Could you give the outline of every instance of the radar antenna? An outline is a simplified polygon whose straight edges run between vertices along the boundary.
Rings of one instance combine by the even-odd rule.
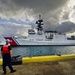
[[[39,15],[39,19],[40,20],[36,21],[37,26],[37,30],[40,31],[44,30],[43,29],[43,20],[41,19],[41,15]]]

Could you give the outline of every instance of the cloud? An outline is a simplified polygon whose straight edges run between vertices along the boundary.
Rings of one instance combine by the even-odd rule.
[[[15,35],[22,36],[27,36],[28,29],[32,27],[27,25],[23,25],[12,23],[8,22],[10,23],[5,24],[4,22],[4,24],[0,24],[0,35],[7,36],[17,36]]]
[[[37,0],[31,0],[33,1],[27,0],[13,0],[13,4],[14,2],[16,6],[27,9],[28,7],[28,9],[32,9],[35,13],[40,13],[38,12],[44,13],[49,12],[51,9],[51,11],[56,9],[60,7],[59,6],[61,7],[64,3],[65,5],[65,2],[68,0],[64,1],[66,0],[39,0],[41,1]]]
[[[63,22],[60,24],[59,25],[56,30],[57,31],[61,33],[67,33],[71,32],[69,33],[75,32],[75,23],[68,21],[64,22]]]
[[[18,19],[22,18],[25,19],[23,17],[26,15],[30,15],[30,16],[35,14],[39,14],[39,13],[43,15],[44,15],[50,12],[54,11],[55,12],[54,10],[56,10],[60,8],[66,4],[67,0],[39,0],[41,1],[37,0],[0,0],[0,13],[1,15],[0,16],[5,18],[9,18],[12,17],[17,19],[18,17]]]
[[[68,22],[63,24],[64,25],[59,25],[57,24],[59,23],[66,20],[70,20],[69,14],[70,16],[71,12],[71,9],[73,8],[68,7],[70,1],[71,3],[71,0],[0,0],[0,18],[3,19],[9,20],[12,19],[16,20],[19,24],[20,23],[22,22],[26,24],[24,25],[28,25],[28,24],[34,27],[37,25],[33,24],[36,22],[34,21],[38,19],[38,15],[41,14],[44,21],[44,28],[50,30],[56,29],[58,25],[59,28],[59,32],[61,30],[62,32],[66,32],[66,30],[63,31],[62,28],[63,27],[67,26],[65,27],[69,29],[67,31],[71,30],[70,27],[71,29],[70,25],[66,25],[67,23],[69,24]],[[7,34],[6,32],[10,32],[12,30],[13,32],[8,34],[14,34],[15,31],[17,33],[15,34],[20,33],[19,29],[22,27],[19,27],[23,25],[18,26],[14,26],[16,25],[12,23],[11,24],[7,24],[3,26],[7,27],[6,26],[8,27],[7,30],[8,31],[4,30],[4,29],[1,23],[0,27],[2,28],[2,33],[3,31],[6,35]],[[23,33],[24,31],[26,29],[23,29]],[[12,24],[12,27],[11,25]],[[14,31],[13,30],[14,28]]]

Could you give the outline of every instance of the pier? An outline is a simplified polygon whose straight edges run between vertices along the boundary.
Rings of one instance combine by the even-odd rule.
[[[13,65],[13,67],[18,71],[12,74],[12,75],[74,75],[75,73],[75,55],[73,54],[70,55],[65,55],[57,56],[59,55],[49,56],[45,56],[31,57],[26,57],[21,59],[22,61],[23,62],[17,65]],[[3,74],[2,67],[1,66],[0,67],[0,74],[3,75],[2,72]],[[10,75],[11,75],[11,74],[7,66],[7,74]],[[2,59],[0,59],[0,65],[1,65],[2,65]],[[15,61],[13,62],[18,63],[18,60],[17,62]]]

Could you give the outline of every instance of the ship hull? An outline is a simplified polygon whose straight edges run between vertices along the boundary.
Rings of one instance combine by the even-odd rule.
[[[26,40],[22,39],[24,40],[20,39],[16,39],[16,40],[19,44],[20,45],[64,45],[69,46],[67,45],[71,46],[69,45],[75,45],[75,40],[71,40],[59,41],[49,41],[51,40],[47,41],[34,41]]]
[[[60,46],[64,46],[62,45],[67,46],[74,46],[75,44],[75,40],[51,40],[39,41],[30,40],[22,38],[18,38],[10,37],[5,37],[5,39],[7,39],[11,40],[11,45],[14,46],[18,46],[27,45],[25,46],[30,45],[39,45],[37,46],[44,45],[48,45],[53,46],[51,45],[55,46],[59,45]]]

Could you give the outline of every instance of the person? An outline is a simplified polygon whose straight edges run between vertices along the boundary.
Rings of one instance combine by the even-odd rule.
[[[6,73],[6,66],[8,66],[10,70],[10,73],[16,72],[17,71],[13,69],[11,60],[12,54],[12,50],[10,44],[10,40],[6,40],[6,44],[1,47],[1,53],[3,60],[3,70],[5,75]]]

